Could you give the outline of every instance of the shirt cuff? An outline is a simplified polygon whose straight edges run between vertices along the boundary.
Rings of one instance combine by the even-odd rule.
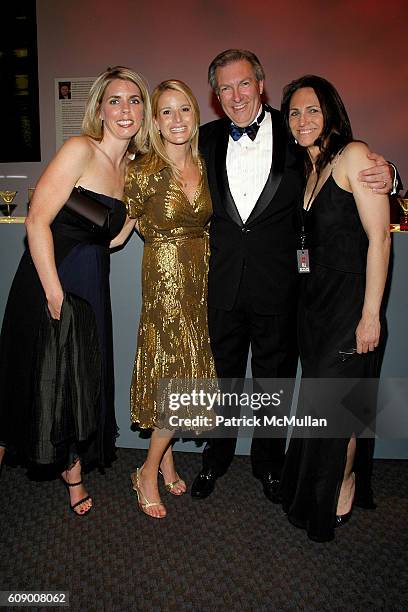
[[[390,195],[395,195],[397,194],[398,180],[397,175],[397,171],[396,167],[393,163],[389,162],[389,164],[392,168],[394,172],[394,177],[392,183],[392,189],[390,193]]]

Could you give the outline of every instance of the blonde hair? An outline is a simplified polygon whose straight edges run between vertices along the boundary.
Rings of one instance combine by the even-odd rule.
[[[103,122],[100,116],[100,109],[106,89],[113,80],[118,79],[132,82],[139,88],[144,107],[143,120],[140,128],[130,141],[128,149],[130,153],[146,153],[148,150],[148,135],[151,129],[152,118],[150,100],[147,85],[143,77],[139,74],[123,66],[116,66],[108,69],[98,76],[91,88],[87,100],[84,117],[82,123],[82,133],[97,141],[101,141],[103,137]]]
[[[160,97],[165,91],[172,90],[182,93],[187,99],[193,111],[194,122],[192,134],[190,140],[191,151],[194,162],[197,164],[199,159],[198,144],[198,136],[200,120],[200,110],[196,99],[190,87],[180,80],[170,79],[160,83],[152,92],[151,100],[152,116],[157,119],[158,113],[158,106]],[[176,179],[180,179],[180,173],[174,163],[169,157],[166,151],[163,139],[156,125],[152,120],[150,134],[150,146],[149,151],[145,158],[144,163],[148,171],[155,171],[158,166],[164,161],[171,169]]]

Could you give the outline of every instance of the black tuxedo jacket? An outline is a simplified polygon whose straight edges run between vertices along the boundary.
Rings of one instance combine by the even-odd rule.
[[[210,254],[208,297],[209,306],[230,311],[234,306],[244,268],[253,307],[258,314],[280,313],[296,309],[298,280],[296,250],[299,246],[298,204],[303,184],[301,163],[288,143],[280,112],[269,108],[272,114],[273,152],[271,169],[263,191],[245,224],[241,219],[229,188],[226,166],[226,158],[230,122],[228,118],[216,120],[201,127],[199,145],[200,151],[205,160],[213,206],[213,215],[210,228]]]

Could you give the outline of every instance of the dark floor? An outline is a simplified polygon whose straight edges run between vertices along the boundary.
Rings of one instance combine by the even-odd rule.
[[[0,479],[1,500],[0,590],[61,590],[70,592],[71,611],[167,611],[180,610],[273,611],[302,610],[353,611],[382,610],[407,612],[408,603],[408,461],[376,461],[374,484],[378,506],[376,511],[355,510],[351,522],[336,531],[336,540],[328,544],[317,544],[308,540],[305,534],[289,524],[279,507],[272,504],[264,497],[259,482],[252,478],[249,457],[236,457],[227,475],[218,481],[214,494],[205,501],[192,500],[189,494],[179,498],[163,493],[169,515],[161,521],[148,518],[138,510],[128,474],[143,462],[144,451],[120,449],[118,461],[103,475],[93,472],[86,477],[96,506],[87,518],[78,518],[68,511],[66,491],[58,481],[35,482],[28,479],[23,469],[6,467]],[[176,453],[178,470],[190,484],[202,461],[198,454]]]

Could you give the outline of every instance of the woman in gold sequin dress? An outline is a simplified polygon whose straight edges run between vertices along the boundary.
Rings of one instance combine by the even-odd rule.
[[[129,216],[136,219],[137,226],[145,241],[142,274],[143,301],[131,390],[131,419],[141,427],[154,429],[145,464],[132,475],[133,488],[137,494],[140,509],[154,518],[163,518],[167,511],[160,499],[157,485],[158,471],[163,475],[167,490],[176,495],[186,492],[186,485],[179,477],[175,469],[171,447],[172,432],[164,426],[169,412],[157,400],[158,383],[162,379],[215,379],[216,375],[208,337],[206,297],[209,248],[207,230],[212,208],[205,170],[198,154],[199,109],[195,98],[188,86],[179,81],[171,80],[160,84],[152,94],[153,123],[150,152],[133,163],[129,170],[125,190],[125,200]],[[185,413],[194,417],[193,408]]]

